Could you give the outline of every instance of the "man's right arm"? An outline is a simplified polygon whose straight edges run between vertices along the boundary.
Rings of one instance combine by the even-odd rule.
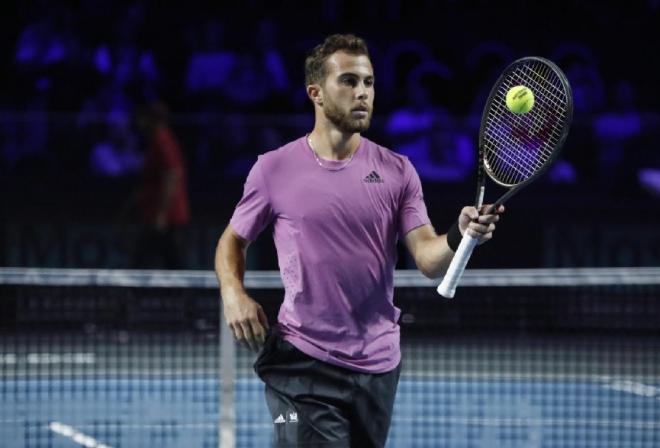
[[[246,263],[246,255],[249,242],[239,235],[228,225],[219,240],[215,255],[215,270],[219,282],[224,314],[225,318],[237,341],[246,343],[252,350],[257,351],[264,341],[268,327],[267,317],[261,306],[247,294],[243,281]]]

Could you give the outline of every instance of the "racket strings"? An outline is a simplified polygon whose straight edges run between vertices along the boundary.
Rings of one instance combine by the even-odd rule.
[[[552,146],[534,145],[532,140],[527,136],[535,136],[547,126],[547,118],[541,114],[545,108],[540,97],[535,108],[537,113],[514,117],[525,124],[526,134],[518,133],[517,137],[525,147],[535,146],[535,151],[522,151],[514,145],[504,152],[500,151],[493,153],[498,157],[492,164],[495,170],[501,172],[508,170],[509,175],[516,174],[525,178],[529,177],[547,161],[552,153]],[[513,76],[500,86],[500,94],[504,95],[509,88],[523,82],[522,77]],[[511,113],[506,111],[502,105],[503,102],[495,103],[498,114],[493,115],[501,128],[503,124],[501,117],[511,116]],[[541,82],[535,82],[536,86],[529,86],[532,88],[536,87],[537,92],[541,91],[548,95],[542,96],[553,99],[554,95]],[[525,74],[528,79],[541,79],[548,74],[535,71],[531,74]],[[498,136],[500,140],[506,141],[510,140],[505,133],[500,132]],[[509,134],[515,134],[515,122],[512,127],[504,125],[504,129],[510,130]],[[547,139],[550,143],[554,140],[551,133]],[[513,181],[509,177],[505,180]],[[530,85],[529,81],[524,85]]]
[[[539,160],[530,153],[521,151],[516,143],[511,141],[508,130],[497,129],[493,135],[489,135],[492,144],[486,146],[486,153],[485,160],[492,173],[502,182],[508,184],[514,184],[533,175],[534,172],[542,166]],[[518,151],[517,155],[514,151]],[[501,126],[501,123],[496,123]]]
[[[517,139],[528,148],[533,147],[534,151],[522,150],[512,143],[508,135],[516,133],[515,123],[503,123],[502,117],[511,117],[512,114],[504,109],[502,101],[494,103],[497,114],[491,114],[497,123],[500,131],[496,136],[500,141],[509,141],[505,151],[494,151],[492,155],[496,157],[491,164],[493,170],[509,176],[502,179],[512,183],[516,180],[510,176],[516,175],[522,179],[529,177],[547,161],[552,153],[552,146],[536,144],[527,136],[536,136],[543,128],[547,128],[548,119],[539,112],[543,112],[546,108],[542,103],[542,98],[548,98],[552,108],[557,109],[557,96],[541,82],[547,77],[551,70],[547,69],[543,72],[531,69],[528,73],[524,73],[520,76],[510,76],[507,81],[500,86],[500,95],[504,95],[509,88],[524,82],[537,92],[542,92],[535,108],[537,113],[513,117],[525,125],[527,135],[518,132]],[[559,140],[550,133],[547,139],[549,143]],[[536,81],[530,84],[530,80]]]
[[[535,61],[522,64],[512,70],[500,84],[488,110],[483,137],[484,160],[493,178],[504,184],[514,185],[528,179],[541,169],[550,158],[561,139],[563,129],[567,120],[568,96],[559,77],[549,65]],[[525,85],[535,93],[535,105],[531,111],[525,114],[515,115],[505,107],[506,94],[510,88],[517,85]]]
[[[502,146],[502,142],[506,142],[510,141],[510,132],[506,132],[508,126],[503,124],[498,115],[493,118],[497,123],[495,140],[500,146],[495,144],[488,148],[489,153],[486,158],[495,173],[509,174],[502,179],[505,183],[518,183],[511,175],[517,174],[521,181],[532,175],[543,166],[544,162],[549,158],[552,152],[545,147],[540,148],[535,154],[530,151],[522,151],[516,145],[509,142],[507,146]],[[529,145],[531,141],[522,141],[523,144]]]
[[[524,163],[517,158],[512,157],[508,151],[487,149],[485,160],[489,169],[493,172],[500,181],[507,184],[512,184],[517,183],[516,178],[525,179],[533,175],[535,168],[529,168],[534,161],[524,156]],[[504,132],[499,131],[495,138],[502,140],[508,139]],[[513,176],[514,173],[518,176]]]

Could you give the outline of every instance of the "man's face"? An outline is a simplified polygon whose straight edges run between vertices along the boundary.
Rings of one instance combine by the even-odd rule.
[[[373,111],[374,89],[374,80],[373,69],[369,58],[365,55],[353,55],[342,52],[336,52],[326,60],[325,65],[327,76],[322,86],[323,98],[323,110],[326,117],[342,132],[351,133],[366,131],[369,127]]]

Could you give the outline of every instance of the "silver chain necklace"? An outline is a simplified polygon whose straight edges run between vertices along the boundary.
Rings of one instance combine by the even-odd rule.
[[[307,141],[311,151],[319,166],[324,169],[331,171],[337,171],[345,169],[352,161],[356,151],[353,152],[345,163],[337,167],[330,167],[323,164],[316,151],[312,143],[311,139],[311,135],[307,135]]]

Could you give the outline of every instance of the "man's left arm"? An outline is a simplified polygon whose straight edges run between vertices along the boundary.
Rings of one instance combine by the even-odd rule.
[[[426,224],[412,230],[405,235],[404,241],[414,260],[419,270],[428,278],[437,278],[444,275],[455,253],[447,239],[447,234],[437,235],[431,224]],[[499,215],[504,212],[504,206],[500,205],[497,211],[489,211],[491,205],[484,205],[481,210],[483,214],[478,214],[476,207],[463,207],[458,219],[458,229],[461,235],[467,232],[478,239],[480,244],[491,239],[495,228],[495,223],[499,221]]]

